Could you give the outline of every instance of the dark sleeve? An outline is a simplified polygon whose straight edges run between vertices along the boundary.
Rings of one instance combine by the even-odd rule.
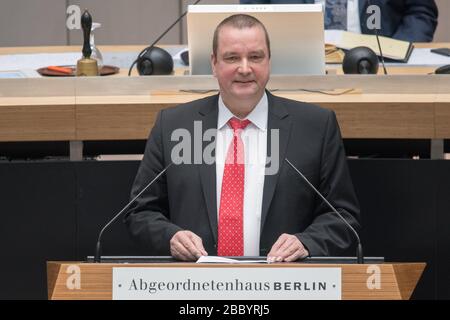
[[[400,25],[394,33],[393,38],[414,42],[432,42],[437,23],[438,15],[438,10],[434,0],[405,0],[405,8]]]
[[[182,229],[170,222],[170,216],[167,192],[167,175],[163,174],[139,197],[127,213],[125,220],[126,225],[132,238],[149,250],[149,254],[160,255],[170,255],[170,240],[175,233]],[[131,193],[131,199],[133,198],[169,164],[164,158],[162,138],[162,126],[163,110],[158,115],[158,116],[147,142],[145,152],[136,176]]]
[[[355,230],[359,231],[359,206],[348,169],[347,162],[338,124],[334,112],[330,111],[327,123],[322,150],[320,172],[320,181],[318,189],[322,194],[352,226]],[[356,243],[356,238],[347,225],[317,196],[313,222],[305,231],[297,236],[307,248],[311,256],[325,256],[329,255],[333,256],[340,255],[347,249]]]

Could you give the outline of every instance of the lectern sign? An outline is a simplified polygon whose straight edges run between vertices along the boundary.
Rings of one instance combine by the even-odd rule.
[[[255,268],[230,267],[206,268],[201,267],[191,268],[141,268],[125,267],[123,268],[113,268],[113,281],[112,285],[113,299],[154,300],[213,300],[217,299],[244,300],[306,300],[310,299],[319,300],[341,300],[341,268],[301,268],[277,267]]]

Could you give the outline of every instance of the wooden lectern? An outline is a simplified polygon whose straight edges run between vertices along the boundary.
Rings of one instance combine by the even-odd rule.
[[[216,268],[227,268],[231,267],[248,268],[265,268],[269,266],[273,268],[341,268],[341,274],[342,300],[351,300],[391,299],[402,300],[410,299],[412,293],[425,268],[426,263],[392,263],[370,264],[327,264],[293,263],[253,264],[206,264],[184,263],[99,263],[73,262],[47,262],[47,271],[48,298],[52,300],[69,299],[96,300],[112,300],[112,278],[113,268],[195,268],[199,267]],[[71,287],[67,285],[69,278],[76,270],[80,275],[80,289]],[[379,277],[381,285],[377,288],[370,288],[370,278],[374,269],[379,271]]]

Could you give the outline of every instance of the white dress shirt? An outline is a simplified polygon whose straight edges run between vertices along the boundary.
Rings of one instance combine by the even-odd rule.
[[[243,120],[247,119],[252,122],[241,132],[241,137],[244,145],[245,159],[244,200],[243,208],[244,256],[259,256],[261,216],[264,181],[265,165],[267,154],[267,132],[268,110],[268,100],[265,92],[263,97],[250,114]],[[224,168],[227,152],[233,137],[233,129],[228,125],[228,121],[235,116],[231,112],[225,105],[221,97],[219,95],[218,110],[217,138],[216,143],[216,170],[217,204],[218,222],[220,211],[220,201]]]
[[[347,31],[349,31],[355,33],[361,33],[360,19],[359,14],[359,1],[357,0],[347,0]],[[325,0],[315,0],[316,5],[317,4],[322,4],[322,6],[324,6]]]

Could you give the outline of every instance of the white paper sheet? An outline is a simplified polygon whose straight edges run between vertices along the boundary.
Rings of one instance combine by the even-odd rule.
[[[233,264],[254,263],[268,263],[267,260],[250,259],[248,260],[239,260],[227,258],[216,256],[202,256],[195,262],[198,263],[222,263]]]

